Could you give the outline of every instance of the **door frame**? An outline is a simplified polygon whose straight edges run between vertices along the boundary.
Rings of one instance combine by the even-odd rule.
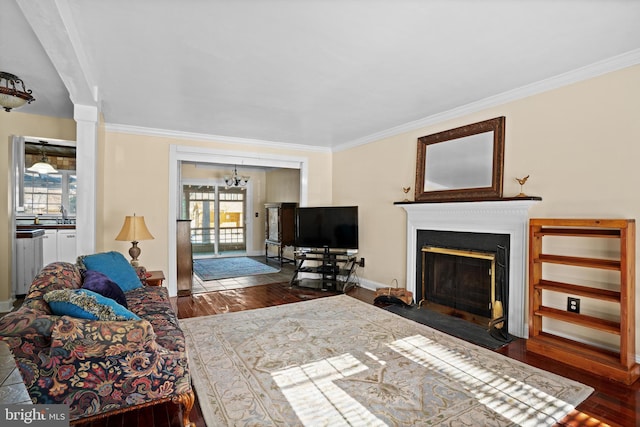
[[[306,206],[308,199],[308,169],[309,161],[307,157],[268,154],[229,150],[211,149],[199,147],[183,146],[172,144],[170,148],[169,159],[169,183],[168,248],[168,266],[167,285],[170,296],[177,296],[177,254],[176,250],[177,232],[176,222],[180,214],[180,208],[179,204],[181,188],[180,174],[180,166],[183,161],[218,164],[223,165],[236,165],[260,167],[271,167],[295,169],[300,170],[300,206]],[[247,212],[252,212],[249,207],[252,198],[247,201]],[[250,227],[249,220],[245,226]]]

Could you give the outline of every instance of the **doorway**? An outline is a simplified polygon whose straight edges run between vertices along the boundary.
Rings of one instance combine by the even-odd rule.
[[[203,257],[236,255],[246,253],[247,247],[247,235],[246,222],[247,200],[245,188],[227,188],[221,185],[183,185],[183,217],[191,219],[191,237],[193,257]]]
[[[189,162],[218,165],[242,165],[246,167],[269,168],[286,168],[299,170],[300,206],[306,206],[308,201],[309,159],[305,157],[241,151],[236,151],[177,145],[171,145],[169,152],[169,194],[176,195],[169,198],[169,212],[168,225],[169,235],[168,254],[169,258],[167,280],[167,286],[171,297],[177,295],[177,252],[176,248],[177,236],[177,219],[184,217],[183,206],[180,206],[183,181],[182,174],[182,168],[184,164]],[[253,234],[254,213],[251,222],[246,221],[247,233],[247,238]],[[253,212],[251,192],[247,194],[247,209]],[[252,255],[251,251],[256,251],[256,247],[249,239],[247,251]],[[264,201],[259,195],[255,198]],[[254,255],[262,254],[262,250]],[[259,186],[256,191],[260,191]]]

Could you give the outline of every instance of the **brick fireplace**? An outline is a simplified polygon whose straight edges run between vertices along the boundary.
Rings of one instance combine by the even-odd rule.
[[[417,298],[422,298],[422,268],[423,258],[422,251],[425,246],[425,236],[430,234],[440,236],[445,232],[453,232],[455,244],[446,243],[441,246],[485,252],[494,252],[496,247],[503,246],[507,241],[506,263],[508,267],[505,273],[506,299],[505,304],[509,334],[524,338],[528,336],[528,317],[526,307],[527,280],[526,280],[528,221],[530,208],[539,200],[519,199],[506,199],[497,201],[430,203],[399,203],[407,211],[407,289],[415,294]],[[465,248],[465,237],[480,234],[480,244],[476,241]],[[426,246],[440,246],[429,243]]]

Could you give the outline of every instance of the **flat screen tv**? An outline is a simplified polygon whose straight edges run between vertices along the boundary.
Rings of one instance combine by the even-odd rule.
[[[333,207],[302,207],[296,209],[295,234],[295,246],[305,248],[348,249],[358,249],[358,206],[335,206]]]

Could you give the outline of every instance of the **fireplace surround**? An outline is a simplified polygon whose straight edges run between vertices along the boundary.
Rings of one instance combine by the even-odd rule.
[[[528,325],[526,301],[527,287],[526,273],[527,269],[527,245],[529,210],[532,206],[539,202],[540,198],[529,198],[523,199],[516,198],[491,201],[427,203],[421,202],[397,202],[407,213],[407,289],[415,294],[420,283],[416,281],[417,265],[421,261],[418,255],[418,230],[435,230],[509,235],[508,274],[508,322],[510,334],[523,338],[528,337]]]

